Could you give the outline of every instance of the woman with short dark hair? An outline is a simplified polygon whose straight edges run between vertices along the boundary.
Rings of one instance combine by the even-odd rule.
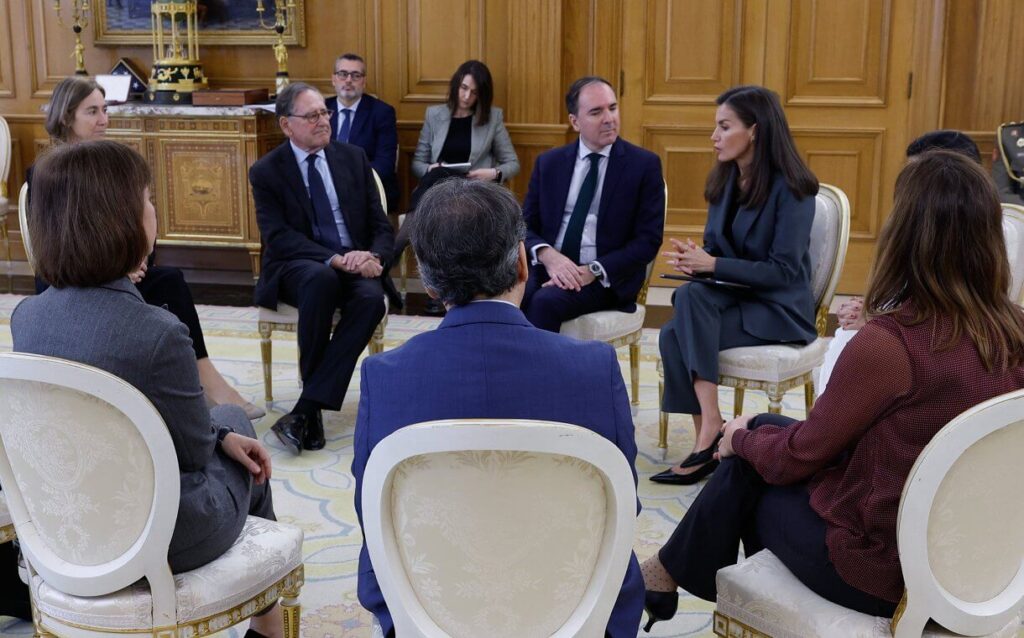
[[[680,464],[650,478],[655,482],[692,485],[711,473],[719,463],[712,457],[722,418],[718,405],[718,354],[724,349],[778,343],[808,343],[816,338],[814,301],[811,291],[810,239],[818,182],[798,154],[777,94],[760,86],[738,86],[717,97],[716,126],[711,138],[717,160],[706,181],[705,194],[709,207],[702,248],[690,240],[669,239],[676,250],[665,253],[674,269],[699,280],[682,285],[674,292],[674,318],[662,328],[659,345],[666,375],[662,408],[665,412],[691,414],[696,431],[693,452]],[[723,280],[742,287],[727,287],[708,280]]]
[[[747,557],[767,547],[807,588],[836,604],[875,616],[892,616],[904,589],[897,546],[896,523],[900,499],[908,474],[923,449],[942,427],[965,410],[992,398],[1024,387],[1024,312],[1007,295],[1010,272],[1002,231],[1002,211],[993,183],[977,163],[956,152],[927,151],[908,163],[897,178],[892,211],[881,232],[864,302],[871,319],[847,345],[833,372],[834,382],[802,422],[771,414],[735,418],[724,427],[718,453],[723,463],[701,492],[665,546],[643,564],[649,622],[673,617],[678,603],[677,586],[707,600],[716,600],[716,571],[736,562],[740,539]]]
[[[161,414],[173,442],[181,475],[179,508],[167,559],[173,573],[193,570],[219,557],[237,540],[248,514],[274,520],[270,483],[271,461],[241,407],[230,404],[207,409],[186,326],[168,311],[146,303],[128,276],[149,253],[156,235],[156,213],[149,196],[150,171],[144,159],[132,149],[110,140],[59,145],[38,159],[29,219],[36,268],[52,285],[46,290],[19,303],[10,320],[14,351],[63,358],[100,368],[121,378],[140,390]],[[252,623],[253,629],[266,637],[284,634],[280,609],[275,605]]]
[[[195,354],[196,362],[205,393],[213,404],[229,403],[241,406],[251,419],[261,418],[266,412],[243,398],[222,376],[209,358],[202,329],[191,292],[179,268],[154,265],[151,253],[147,251],[147,256],[130,271],[129,278],[136,286],[147,303],[167,308],[187,326]],[[54,145],[79,142],[104,138],[109,120],[106,112],[105,91],[94,80],[78,76],[71,76],[58,83],[52,94],[44,125]],[[47,274],[36,270],[36,292],[42,292],[51,282]],[[109,191],[108,197],[117,197],[120,193],[116,180],[102,185]],[[27,181],[30,185],[29,201],[35,196],[32,186],[35,166],[27,171]],[[82,261],[75,268],[92,268],[91,264]],[[32,236],[34,253],[36,237]]]

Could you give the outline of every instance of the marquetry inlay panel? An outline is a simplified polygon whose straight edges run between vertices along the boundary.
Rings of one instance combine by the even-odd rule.
[[[193,142],[165,141],[161,144],[161,160],[158,165],[162,170],[167,204],[173,215],[161,215],[165,223],[160,236],[167,238],[187,238],[214,235],[220,238],[228,237],[243,238],[240,215],[244,208],[244,188],[248,183],[238,178],[243,174],[239,162],[242,156],[240,145],[235,142]]]
[[[881,106],[886,103],[886,88],[890,40],[891,0],[868,0],[841,2],[827,0],[791,0],[791,13],[787,94],[788,104],[796,104]]]

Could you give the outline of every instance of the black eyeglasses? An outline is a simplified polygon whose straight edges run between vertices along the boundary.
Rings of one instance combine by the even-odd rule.
[[[295,117],[300,118],[311,124],[316,124],[320,118],[325,118],[329,120],[331,119],[335,112],[331,110],[323,109],[325,110],[316,111],[305,114],[289,114],[288,117]]]
[[[350,78],[357,81],[362,79],[367,75],[364,73],[355,71],[351,72],[342,70],[334,71],[334,75],[343,80],[346,80]]]

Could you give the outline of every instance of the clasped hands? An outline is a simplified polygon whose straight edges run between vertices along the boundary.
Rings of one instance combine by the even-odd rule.
[[[701,273],[714,273],[716,258],[710,255],[688,238],[685,242],[673,238],[669,239],[676,251],[664,251],[662,255],[669,258],[667,263],[677,271],[690,275]]]
[[[584,287],[592,283],[595,279],[588,266],[578,265],[561,253],[552,247],[546,246],[537,250],[537,259],[545,266],[549,279],[541,287],[555,286],[564,290],[579,291]]]
[[[855,297],[842,303],[837,310],[837,318],[840,327],[847,330],[858,330],[864,326],[866,322],[866,318],[863,309],[863,298],[859,297]]]
[[[368,278],[374,278],[380,276],[383,270],[383,266],[373,254],[367,251],[350,251],[342,255],[335,255],[330,262],[331,268],[353,274],[358,274],[363,277]]]

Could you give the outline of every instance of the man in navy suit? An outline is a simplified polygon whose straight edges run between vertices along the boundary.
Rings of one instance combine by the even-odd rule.
[[[565,98],[571,126],[580,133],[579,141],[542,153],[535,163],[523,209],[527,228],[526,246],[533,266],[522,307],[528,319],[537,327],[558,333],[562,323],[587,313],[614,308],[633,311],[637,295],[644,282],[647,264],[655,258],[663,237],[665,199],[661,163],[657,155],[618,138],[619,114],[616,95],[608,81],[591,75],[573,82]]]
[[[398,140],[395,108],[371,95],[365,94],[366,80],[366,65],[362,57],[353,53],[344,53],[335,60],[332,80],[337,96],[326,99],[326,108],[334,113],[331,119],[331,136],[333,140],[356,145],[362,148],[384,184],[389,212],[395,210],[399,199],[397,177],[395,173]]]
[[[362,523],[361,486],[366,463],[375,445],[397,429],[422,421],[456,418],[542,419],[572,423],[592,430],[616,444],[633,468],[637,451],[627,395],[614,350],[605,343],[580,341],[535,329],[518,308],[529,275],[521,212],[511,192],[495,184],[472,180],[445,180],[434,187],[421,198],[411,239],[420,265],[420,273],[428,294],[444,303],[449,311],[438,329],[419,334],[399,348],[364,360],[361,375],[361,397],[355,432],[353,471],[356,482],[355,507]],[[631,560],[606,630],[609,637],[636,637],[644,600],[642,577],[634,555]],[[377,617],[386,635],[393,634],[393,624],[364,544],[359,559],[358,593],[361,604]]]
[[[263,246],[261,273],[255,289],[255,300],[258,306],[276,309],[279,299],[297,307],[299,315],[297,332],[303,390],[293,410],[275,423],[272,430],[284,444],[297,452],[320,449],[325,445],[321,409],[339,410],[357,361],[385,312],[382,265],[390,260],[395,236],[382,206],[366,154],[357,147],[331,141],[329,121],[330,114],[319,91],[306,83],[292,83],[279,93],[275,106],[280,125],[288,140],[257,161],[248,172]],[[339,309],[342,317],[332,335],[332,316]]]

